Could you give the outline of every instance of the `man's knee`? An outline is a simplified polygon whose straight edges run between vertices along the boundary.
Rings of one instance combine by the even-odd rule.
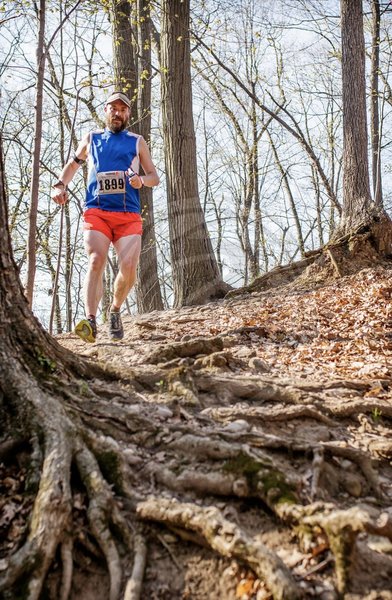
[[[96,252],[89,254],[89,269],[92,271],[99,272],[103,271],[104,268],[106,263],[106,255],[99,253],[94,253]]]

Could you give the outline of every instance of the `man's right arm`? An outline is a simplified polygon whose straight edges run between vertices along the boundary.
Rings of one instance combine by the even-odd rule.
[[[88,133],[79,144],[74,155],[64,166],[57,181],[52,185],[51,196],[54,201],[59,204],[62,205],[66,203],[68,199],[67,187],[73,178],[81,163],[82,163],[87,159],[90,135]]]

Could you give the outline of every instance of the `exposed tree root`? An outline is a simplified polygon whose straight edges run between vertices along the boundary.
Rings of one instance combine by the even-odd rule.
[[[68,600],[69,598],[72,584],[73,570],[73,540],[71,534],[69,533],[64,540],[61,545],[61,556],[63,571],[61,585],[60,596],[60,600]]]
[[[114,498],[106,482],[101,475],[99,467],[94,456],[85,448],[81,448],[76,455],[76,461],[83,481],[86,487],[89,497],[88,518],[91,529],[106,559],[110,576],[110,600],[118,600],[122,581],[122,571],[121,562],[115,542],[111,534],[109,524],[111,513],[113,509]]]
[[[58,546],[60,545],[63,565],[63,581],[60,594],[61,600],[65,600],[69,597],[72,578],[72,539],[67,534],[70,528],[71,512],[71,493],[70,480],[71,464],[74,457],[89,497],[88,514],[90,527],[106,558],[111,579],[110,600],[118,600],[122,582],[122,568],[116,544],[110,532],[110,522],[123,529],[123,535],[129,549],[132,543],[128,525],[119,512],[111,490],[106,481],[102,476],[96,459],[79,437],[75,424],[70,421],[60,403],[33,385],[27,390],[24,384],[24,379],[14,367],[13,375],[8,378],[8,386],[13,388],[13,394],[30,418],[28,422],[31,428],[40,431],[41,441],[34,442],[35,454],[41,455],[37,448],[44,448],[38,491],[32,512],[28,538],[18,551],[10,557],[6,573],[0,580],[0,591],[4,591],[6,598],[9,590],[21,579],[24,574],[29,574],[27,600],[37,600],[41,597],[42,587]]]
[[[382,512],[379,516],[376,522],[374,523],[368,518],[365,526],[366,530],[370,533],[379,535],[387,538],[392,541],[392,514],[389,512]]]
[[[199,507],[194,504],[188,504],[162,498],[149,498],[146,502],[140,503],[137,507],[137,513],[142,519],[152,520],[191,530],[204,538],[212,548],[224,556],[234,557],[246,563],[265,581],[277,600],[284,600],[288,598],[294,600],[303,596],[302,592],[289,571],[279,557],[264,546],[260,541],[250,538],[238,527],[231,523],[221,515],[220,511],[214,507]]]
[[[387,393],[392,383],[388,376],[377,380],[380,398],[369,395],[375,384],[374,379],[360,380],[330,379],[326,381],[275,377],[252,369],[246,344],[267,340],[263,326],[238,326],[211,338],[200,337],[147,348],[148,363],[139,362],[129,370],[118,368],[121,383],[112,381],[116,368],[112,367],[98,379],[78,379],[61,369],[55,373],[45,370],[39,385],[32,385],[26,371],[15,369],[15,359],[0,361],[1,386],[9,391],[6,397],[16,421],[29,424],[0,446],[0,458],[11,461],[19,451],[30,456],[30,468],[26,478],[31,490],[38,490],[29,529],[10,558],[0,559],[0,589],[6,600],[13,600],[23,578],[28,581],[28,600],[46,593],[45,579],[54,561],[61,557],[62,581],[55,600],[75,600],[74,583],[83,569],[94,571],[88,557],[101,568],[105,560],[111,585],[104,600],[137,600],[148,596],[153,558],[149,555],[139,519],[153,520],[165,525],[179,536],[173,544],[196,543],[249,566],[254,576],[260,578],[275,598],[318,598],[326,577],[342,593],[354,585],[352,566],[360,564],[358,550],[367,534],[392,540],[390,475],[391,440],[389,427],[392,411]],[[154,534],[166,548],[164,559],[177,573],[185,564],[156,526],[150,529],[149,548],[154,547]],[[286,546],[281,560],[269,545],[269,534],[278,527]],[[296,539],[299,557],[291,562],[290,552]],[[358,502],[367,507],[358,512],[348,506]],[[59,374],[66,375],[67,387],[60,385]],[[178,586],[172,600],[186,593]],[[332,250],[340,269],[339,250]],[[260,536],[255,539],[245,532],[254,531]],[[78,372],[89,373],[85,364]],[[174,492],[177,501],[167,500]]]
[[[363,473],[372,490],[377,498],[382,498],[382,494],[377,475],[374,471],[370,457],[357,449],[339,445],[338,444],[330,442],[322,444],[324,451],[328,451],[333,455],[347,458],[351,461],[356,463]]]
[[[367,515],[355,508],[344,511],[335,510],[329,514],[325,515],[314,515],[302,518],[302,525],[309,525],[314,528],[316,526],[321,527],[327,535],[330,547],[335,559],[335,568],[337,579],[337,587],[339,592],[343,594],[346,590],[348,581],[349,573],[352,564],[355,551],[355,545],[358,533],[365,530]]]
[[[182,342],[173,342],[169,344],[164,344],[159,346],[145,358],[145,363],[154,364],[163,363],[179,357],[191,357],[200,354],[209,354],[223,350],[223,341],[222,337],[215,337],[213,338],[195,338]]]
[[[256,291],[268,290],[286,285],[292,281],[296,280],[310,265],[314,263],[317,258],[321,256],[322,250],[318,250],[313,252],[309,252],[305,258],[289,265],[281,266],[276,267],[267,273],[262,275],[257,278],[248,286],[232,290],[227,294],[226,298],[230,298]]]
[[[217,421],[229,421],[233,419],[245,419],[251,423],[282,421],[286,422],[291,419],[308,418],[318,421],[331,427],[335,427],[337,422],[310,406],[286,406],[280,405],[266,408],[262,407],[246,406],[241,405],[239,406],[235,405],[230,407],[218,407],[203,409],[202,414],[208,415]]]
[[[183,395],[186,395],[184,390],[188,388],[195,396],[195,387],[199,394],[203,393],[212,394],[217,397],[220,403],[226,406],[237,401],[260,402],[265,403],[270,402],[295,405],[297,408],[288,408],[288,418],[297,418],[304,416],[305,412],[314,411],[320,421],[331,423],[333,417],[345,418],[362,414],[373,414],[376,409],[386,418],[392,418],[392,407],[388,400],[364,398],[363,394],[371,390],[375,380],[367,382],[343,381],[330,382],[325,384],[311,384],[298,381],[251,375],[225,375],[196,371],[184,367],[167,372],[160,370],[153,375],[149,372],[135,371],[135,376],[140,383],[151,384],[158,381],[167,383],[168,390],[173,391],[176,380],[181,382]],[[342,403],[340,399],[335,399],[334,390],[350,389],[354,392],[349,403]],[[272,418],[275,412],[279,415],[279,408],[275,407],[271,413]],[[384,383],[389,386],[392,382],[388,380]],[[263,411],[258,406],[257,411]],[[237,410],[231,406],[230,410]]]
[[[142,587],[147,558],[147,543],[143,534],[140,532],[135,534],[134,553],[134,563],[131,577],[127,583],[124,596],[124,600],[139,600],[142,596]]]
[[[61,423],[53,416],[58,414],[59,408],[54,400],[50,396],[46,395],[32,383],[28,390],[24,387],[23,378],[15,363],[8,379],[9,388],[13,389],[15,396],[25,405],[27,411],[29,405],[35,405],[34,418],[34,422],[39,414],[40,421],[39,428],[43,436],[44,456],[38,492],[35,500],[32,514],[29,534],[26,542],[10,559],[5,577],[0,579],[0,591],[4,591],[16,582],[24,572],[29,571],[29,581],[28,588],[29,600],[38,600],[40,596],[45,577],[69,520],[71,508],[71,494],[69,479],[71,456],[68,438],[67,420]],[[54,415],[49,412],[55,407]]]
[[[226,297],[230,298],[250,293],[282,288],[291,289],[301,289],[325,283],[333,279],[355,273],[364,268],[373,266],[390,255],[392,230],[390,219],[385,214],[376,216],[374,220],[359,225],[356,230],[348,234],[336,237],[323,248],[305,253],[305,258],[284,266],[279,266],[258,277],[247,286],[231,290]]]
[[[303,528],[310,527],[314,530],[321,528],[327,535],[330,547],[333,552],[339,592],[344,593],[347,588],[352,563],[355,557],[355,545],[358,534],[363,531],[384,536],[390,539],[392,534],[391,521],[391,515],[387,512],[383,512],[374,520],[366,510],[354,507],[346,510],[338,510],[334,504],[313,503],[307,506],[283,505],[279,510],[281,518],[295,521]]]

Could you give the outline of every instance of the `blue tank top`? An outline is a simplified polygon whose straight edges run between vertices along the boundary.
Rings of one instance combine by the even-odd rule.
[[[135,173],[139,173],[139,144],[140,136],[125,130],[115,134],[106,128],[105,130],[90,133],[90,142],[88,179],[85,204],[86,208],[99,208],[103,210],[118,212],[130,212],[141,213],[139,191],[133,188],[129,183],[126,172],[130,167]]]

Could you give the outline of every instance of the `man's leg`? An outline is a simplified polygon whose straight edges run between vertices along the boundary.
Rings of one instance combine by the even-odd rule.
[[[109,315],[109,333],[112,340],[120,340],[124,337],[124,332],[120,314],[121,307],[136,280],[137,267],[140,255],[141,247],[141,235],[134,234],[119,238],[114,244],[117,253],[119,270],[114,283],[113,299]]]
[[[118,259],[118,266],[119,270],[114,283],[113,300],[111,310],[115,311],[119,311],[122,305],[136,281],[137,268],[140,256],[141,248],[141,235],[130,235],[119,238],[114,244]]]
[[[84,289],[85,310],[87,318],[80,321],[75,327],[75,333],[82,339],[87,342],[95,342],[97,332],[96,319],[97,309],[103,293],[103,273],[106,263],[110,240],[106,235],[99,231],[91,230],[85,230],[84,235],[84,243],[86,252],[89,260]]]
[[[99,231],[90,230],[84,232],[84,245],[89,260],[84,289],[85,310],[87,315],[96,315],[99,303],[103,294],[103,273],[105,268],[109,247],[111,243],[107,236]]]

